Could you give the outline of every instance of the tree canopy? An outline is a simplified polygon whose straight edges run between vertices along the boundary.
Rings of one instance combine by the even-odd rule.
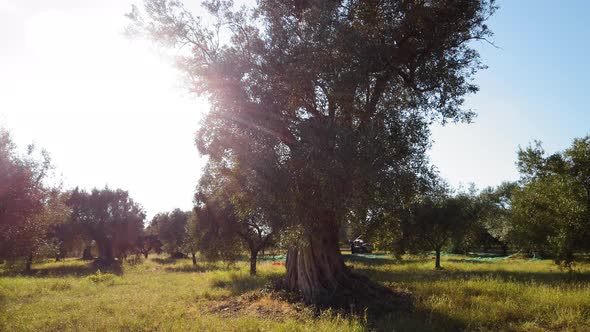
[[[522,176],[523,187],[514,193],[514,224],[516,235],[522,246],[528,247],[533,250],[550,253],[555,257],[556,262],[569,267],[574,259],[573,255],[575,251],[590,249],[587,239],[590,234],[590,136],[573,140],[572,146],[562,152],[547,155],[539,142],[519,151],[518,166]]]
[[[72,221],[88,239],[95,240],[99,250],[99,259],[106,263],[111,263],[115,257],[121,257],[135,247],[138,238],[141,234],[145,217],[145,213],[140,205],[134,202],[127,191],[119,189],[114,190],[107,187],[103,189],[94,189],[89,192],[76,188],[71,191],[67,204],[72,208]]]
[[[29,145],[24,154],[19,153],[8,132],[0,127],[0,258],[12,260],[26,258],[26,270],[30,270],[33,257],[38,254],[52,244],[49,238],[52,228],[61,223],[68,217],[69,210],[64,203],[64,198],[58,187],[51,186],[47,181],[52,167],[49,155],[45,150],[37,150],[34,145]]]

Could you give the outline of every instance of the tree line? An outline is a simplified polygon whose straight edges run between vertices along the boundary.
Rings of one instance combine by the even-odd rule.
[[[0,259],[24,264],[24,269],[29,272],[34,258],[53,257],[58,260],[78,254],[81,258],[107,264],[122,260],[129,255],[141,255],[146,258],[151,253],[166,253],[175,258],[190,257],[197,266],[197,253],[207,260],[236,261],[245,250],[250,255],[250,274],[256,274],[257,259],[260,252],[272,246],[286,250],[293,232],[281,222],[281,211],[272,210],[274,201],[282,197],[267,194],[252,187],[251,176],[235,165],[211,164],[207,166],[196,191],[194,209],[190,211],[175,210],[156,214],[149,223],[145,223],[145,211],[122,189],[65,190],[48,184],[52,166],[48,152],[29,146],[25,153],[19,154],[7,131],[2,129],[0,139],[0,160],[2,167],[0,201]],[[374,242],[378,249],[391,252],[399,257],[406,253],[434,252],[435,268],[441,268],[440,260],[441,252],[464,253],[494,249],[504,256],[510,252],[552,258],[561,266],[571,267],[578,254],[587,253],[590,223],[590,135],[576,140],[565,151],[547,155],[539,142],[518,151],[518,167],[521,177],[519,181],[505,183],[479,191],[473,186],[465,190],[454,191],[439,176],[433,175],[402,205],[374,214],[363,222],[355,223],[345,219],[339,242],[341,247],[356,234]]]
[[[78,188],[66,190],[59,185],[52,184],[52,166],[49,153],[32,145],[23,153],[19,152],[8,131],[0,128],[0,220],[0,259],[17,268],[22,266],[26,272],[30,271],[34,259],[53,258],[57,260],[78,255],[81,259],[92,260],[106,266],[121,262],[130,255],[148,257],[150,252],[159,253],[165,252],[176,258],[191,255],[193,264],[197,264],[196,253],[201,252],[203,257],[210,260],[221,259],[228,261],[235,261],[246,247],[251,256],[251,273],[256,274],[256,263],[258,252],[269,246],[272,233],[266,218],[254,201],[232,204],[229,200],[230,191],[205,193],[201,189],[196,196],[199,203],[192,211],[175,210],[156,214],[149,223],[145,222],[146,214],[141,205],[133,200],[127,191],[107,187],[88,191]],[[209,178],[206,174],[201,181],[204,189]]]

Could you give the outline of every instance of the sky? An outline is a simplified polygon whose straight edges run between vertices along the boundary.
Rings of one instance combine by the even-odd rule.
[[[182,81],[166,56],[145,42],[127,39],[122,33],[126,22],[124,15],[137,0],[0,0],[0,125],[10,130],[16,143],[21,147],[33,142],[50,151],[57,175],[67,189],[76,185],[86,189],[107,186],[128,190],[135,201],[143,205],[149,216],[176,208],[191,209],[194,191],[206,159],[198,154],[194,144],[194,135],[201,117],[208,109],[207,101],[189,95],[183,88]],[[493,40],[497,47],[482,43],[475,44],[489,68],[475,76],[481,91],[467,98],[466,105],[479,114],[472,124],[453,124],[432,127],[433,146],[429,156],[442,175],[455,187],[473,183],[480,188],[519,178],[515,164],[518,147],[540,139],[548,152],[563,150],[573,139],[590,133],[590,114],[586,102],[590,80],[590,70],[587,16],[590,11],[590,1],[580,0],[558,2],[543,0],[499,0],[500,8],[488,24],[495,34]]]

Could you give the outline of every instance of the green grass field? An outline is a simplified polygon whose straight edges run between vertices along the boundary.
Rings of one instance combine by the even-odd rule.
[[[364,316],[344,316],[328,310],[319,313],[299,303],[289,302],[267,291],[271,279],[284,273],[284,267],[267,262],[260,263],[258,277],[249,277],[246,262],[228,268],[222,264],[200,264],[196,271],[189,260],[171,260],[162,256],[151,258],[140,264],[123,266],[123,274],[97,273],[87,262],[76,260],[35,264],[36,273],[31,276],[22,276],[0,271],[0,331],[62,331],[66,330],[89,331],[184,331],[363,331],[367,330],[402,331],[556,331],[590,331],[590,264],[577,264],[575,273],[562,272],[550,261],[533,261],[514,259],[484,262],[465,262],[462,256],[444,256],[443,271],[434,271],[431,258],[406,257],[399,262],[386,255],[371,259],[359,256],[347,257],[347,262],[354,270],[398,291],[411,293],[412,309],[395,312],[377,319],[368,319]]]

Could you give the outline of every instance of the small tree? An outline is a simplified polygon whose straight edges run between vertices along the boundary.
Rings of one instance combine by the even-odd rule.
[[[410,231],[414,240],[414,246],[421,248],[432,250],[435,252],[435,269],[441,269],[440,258],[442,250],[456,232],[460,232],[467,227],[470,220],[472,204],[469,194],[461,194],[452,196],[447,188],[442,186],[425,196],[419,198],[417,202],[413,204],[410,219]]]
[[[501,247],[503,256],[507,255],[508,247],[513,241],[514,230],[512,216],[512,201],[514,191],[518,189],[518,184],[514,182],[505,182],[495,188],[490,187],[483,190],[478,197],[478,202],[480,207],[480,211],[478,221],[484,228],[487,232]]]
[[[183,246],[186,252],[190,253],[191,255],[193,266],[197,265],[196,253],[199,251],[200,239],[199,232],[197,229],[198,225],[197,214],[194,210],[190,215],[190,216],[185,226],[185,233],[184,244]]]
[[[146,234],[144,231],[144,234],[140,235],[137,241],[137,248],[142,255],[147,259],[150,252],[153,251],[157,254],[161,253],[163,245],[156,235],[152,234]]]
[[[239,257],[243,249],[242,243],[235,232],[230,227],[224,227],[225,223],[234,216],[230,210],[220,205],[213,201],[206,201],[198,204],[194,209],[194,217],[190,219],[190,223],[188,229],[190,234],[191,246],[195,246],[205,259],[210,261],[217,260],[222,260],[229,264],[235,262]]]
[[[219,211],[224,211],[212,220],[222,232],[236,235],[248,249],[250,256],[250,274],[255,276],[256,270],[258,253],[268,246],[274,233],[280,227],[272,220],[280,220],[277,211],[272,211],[275,198],[255,188],[256,182],[250,180],[254,174],[249,174],[246,170],[236,167],[236,163],[230,163],[232,167],[222,163],[211,163],[207,168],[199,183],[199,189],[195,197],[195,201],[202,206],[209,204],[216,206]],[[218,239],[233,240],[231,236]]]
[[[187,222],[190,216],[190,212],[183,211],[177,208],[171,212],[159,213],[154,216],[148,228],[150,232],[157,234],[158,238],[163,244],[162,249],[166,252],[175,257],[184,256],[184,246],[186,234],[186,228]]]

